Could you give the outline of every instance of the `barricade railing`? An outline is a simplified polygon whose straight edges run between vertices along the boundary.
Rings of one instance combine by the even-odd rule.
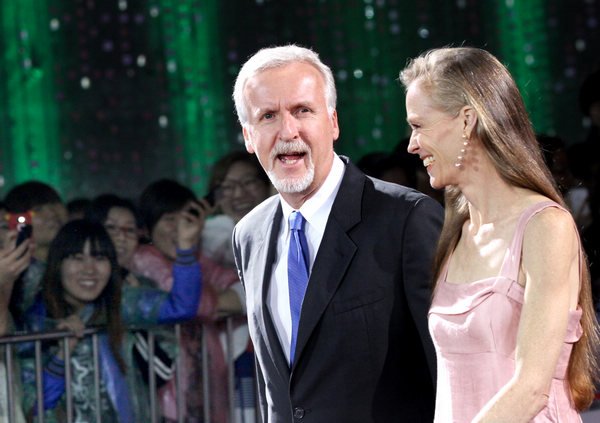
[[[67,339],[76,335],[72,332],[65,330],[54,330],[38,332],[20,332],[0,337],[0,347],[4,347],[4,359],[6,366],[7,413],[9,422],[15,422],[16,408],[22,406],[17,401],[15,389],[16,385],[15,378],[21,376],[15,373],[16,344],[34,343],[36,386],[36,402],[35,406],[37,422],[44,423],[44,416],[42,343],[50,341],[58,341],[63,340],[63,350],[65,366],[65,393],[66,419],[67,423],[73,423],[73,396],[71,390],[72,373],[71,364],[71,353],[69,349]],[[140,326],[126,328],[130,331],[144,329],[147,334],[148,356],[148,387],[149,391],[151,423],[158,423],[160,419],[160,412],[157,400],[157,390],[154,357],[155,334],[153,330],[166,327],[174,327],[177,350],[181,352],[181,331],[180,324],[172,325]],[[226,330],[226,356],[229,405],[228,414],[228,421],[233,423],[235,412],[234,391],[235,387],[232,339],[234,320],[242,316],[236,314],[224,316],[218,320],[225,322]],[[96,423],[102,423],[102,416],[100,412],[100,384],[99,349],[98,337],[103,328],[90,327],[83,330],[84,337],[91,337],[94,375],[94,397],[96,413],[95,418]],[[203,395],[204,421],[211,422],[210,405],[209,357],[207,347],[206,331],[203,329],[201,342],[202,348]],[[183,399],[181,370],[183,367],[182,354],[178,353],[175,362],[175,373],[177,422],[182,423],[184,414],[183,408],[185,404]],[[259,422],[259,409],[256,405],[256,421]]]

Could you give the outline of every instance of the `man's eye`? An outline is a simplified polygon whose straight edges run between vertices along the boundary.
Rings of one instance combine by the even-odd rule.
[[[263,115],[263,119],[272,119],[274,116],[274,114],[272,113],[266,113]]]

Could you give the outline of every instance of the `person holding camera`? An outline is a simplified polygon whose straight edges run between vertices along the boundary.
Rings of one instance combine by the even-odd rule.
[[[185,404],[184,411],[186,418],[202,418],[204,413],[203,404],[202,379],[209,376],[210,383],[211,421],[217,423],[226,422],[227,404],[227,370],[223,351],[219,339],[219,328],[216,321],[220,312],[228,312],[241,310],[237,294],[228,288],[239,280],[235,271],[223,267],[201,254],[195,254],[195,260],[201,264],[203,275],[203,293],[196,319],[182,325],[182,341],[181,358],[183,362],[182,377]],[[149,278],[155,281],[161,289],[169,291],[173,283],[172,269],[179,233],[175,225],[178,216],[193,207],[200,217],[203,228],[205,217],[212,208],[206,199],[198,199],[190,189],[171,179],[162,179],[152,183],[142,191],[139,202],[139,209],[142,220],[150,239],[150,243],[140,245],[132,257],[130,271],[137,275]],[[164,416],[174,421],[177,417],[177,409],[175,399],[175,382],[171,381],[160,391]],[[201,350],[201,338],[203,327],[207,338],[210,375],[202,375]],[[200,241],[200,235],[196,240],[196,246]]]
[[[32,305],[34,300],[40,289],[40,284],[45,268],[50,244],[60,229],[67,221],[67,211],[59,195],[50,185],[37,181],[28,181],[13,187],[7,194],[4,200],[13,230],[18,230],[17,226],[23,219],[25,224],[31,225],[31,240],[28,247],[31,251],[31,262],[15,283],[10,303],[10,308],[15,318],[19,316]]]

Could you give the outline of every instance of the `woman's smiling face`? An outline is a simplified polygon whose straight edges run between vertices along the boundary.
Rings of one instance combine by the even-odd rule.
[[[61,281],[66,302],[74,308],[75,312],[80,312],[87,304],[96,300],[102,293],[109,281],[111,273],[111,264],[109,258],[103,255],[96,255],[92,254],[90,241],[86,239],[83,249],[80,253],[73,254],[63,259],[60,270],[61,272]]]
[[[408,152],[419,155],[430,177],[430,183],[433,188],[441,188],[448,185],[454,185],[458,183],[459,171],[455,163],[463,147],[463,137],[465,126],[460,113],[454,116],[433,107],[429,94],[418,79],[410,85],[407,91],[406,100],[407,120],[411,127],[412,131],[408,148]]]

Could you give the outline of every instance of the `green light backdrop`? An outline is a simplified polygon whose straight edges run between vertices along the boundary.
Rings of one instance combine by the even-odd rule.
[[[49,21],[45,1],[41,0],[20,0],[17,6],[16,2],[4,1],[0,3],[1,39],[2,64],[0,72],[1,83],[1,144],[2,174],[6,185],[22,182],[31,179],[41,179],[55,186],[60,186],[61,176],[60,149],[60,133],[55,98],[53,71],[55,61],[52,40],[49,36]]]
[[[539,132],[562,136],[570,143],[583,140],[587,128],[577,108],[577,89],[584,76],[600,65],[599,1],[575,0],[566,5],[561,0],[502,0],[409,1],[393,0],[238,0],[211,1],[191,0],[1,0],[0,7],[0,195],[4,195],[13,184],[34,178],[53,184],[67,200],[77,196],[92,196],[109,191],[135,198],[147,183],[162,177],[171,177],[193,188],[199,196],[204,194],[210,168],[217,158],[231,150],[244,148],[230,95],[234,79],[245,59],[261,47],[292,42],[314,48],[333,70],[338,88],[338,114],[342,133],[335,149],[356,161],[370,151],[390,151],[407,134],[403,91],[395,78],[408,59],[429,48],[450,45],[471,45],[488,49],[508,66],[522,92],[535,128]]]
[[[232,113],[227,100],[227,91],[222,74],[222,56],[223,50],[220,45],[218,2],[206,2],[194,0],[162,0],[151,3],[160,11],[159,28],[162,32],[163,49],[166,53],[167,83],[170,102],[170,112],[168,118],[172,125],[170,135],[182,145],[177,151],[177,162],[183,166],[177,166],[177,178],[184,181],[199,193],[205,189],[206,175],[215,161],[230,150],[230,145],[227,141],[227,115]]]

